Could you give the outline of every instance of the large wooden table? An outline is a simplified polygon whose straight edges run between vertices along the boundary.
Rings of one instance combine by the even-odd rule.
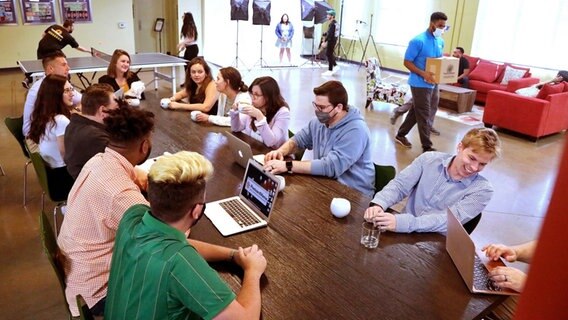
[[[266,256],[268,264],[262,283],[262,314],[264,319],[472,319],[487,313],[491,307],[501,302],[503,297],[470,294],[445,249],[445,237],[439,234],[405,234],[385,233],[381,235],[379,247],[373,250],[366,249],[359,244],[362,215],[369,202],[369,198],[333,180],[302,175],[285,175],[286,187],[278,197],[268,227],[224,238],[205,217],[192,229],[191,238],[231,247],[258,244]],[[215,172],[207,187],[207,202],[237,195],[244,170],[232,160],[226,137],[220,133],[230,129],[192,122],[188,112],[164,111],[155,102],[143,103],[143,107],[156,113],[157,128],[153,138],[153,156],[169,151],[187,150],[200,152],[214,163]],[[352,210],[347,218],[337,219],[331,215],[329,206],[333,196],[346,198],[351,202]],[[213,265],[236,291],[240,286],[242,271],[228,263]],[[252,141],[253,151],[267,152],[261,144]]]

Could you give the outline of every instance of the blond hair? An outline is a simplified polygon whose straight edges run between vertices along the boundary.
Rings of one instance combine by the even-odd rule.
[[[501,156],[501,142],[499,137],[496,132],[492,129],[488,128],[474,128],[467,132],[465,136],[462,138],[461,143],[464,149],[470,147],[474,153],[483,152],[491,155],[495,158]]]
[[[210,161],[198,153],[186,151],[182,151],[171,155],[165,155],[157,159],[150,169],[148,176],[148,197],[153,214],[161,220],[167,222],[174,222],[179,220],[190,210],[197,204],[202,203],[205,191],[206,183],[213,174],[213,167]]]

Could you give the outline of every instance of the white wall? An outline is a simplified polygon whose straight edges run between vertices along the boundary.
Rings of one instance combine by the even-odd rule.
[[[101,0],[91,0],[93,15],[93,23],[76,23],[73,35],[80,45],[86,47],[95,47],[103,51],[110,52],[117,48],[121,48],[129,52],[134,52],[133,14],[131,1]],[[0,37],[2,44],[0,51],[0,68],[18,67],[17,60],[36,60],[37,45],[43,32],[50,25],[22,25],[20,9],[20,1],[15,1],[20,22],[19,26],[0,26]],[[83,56],[87,54],[78,51],[67,46],[64,50],[65,54],[71,57],[76,56]],[[56,1],[56,21],[62,24],[59,6],[59,1]],[[119,29],[117,24],[121,21],[126,23],[126,29]]]

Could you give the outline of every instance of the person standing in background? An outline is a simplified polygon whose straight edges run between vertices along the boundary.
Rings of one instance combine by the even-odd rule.
[[[291,54],[290,50],[292,43],[292,38],[294,34],[294,30],[293,25],[289,22],[289,18],[287,14],[283,14],[280,23],[278,23],[276,27],[275,32],[278,38],[276,42],[276,47],[280,48],[279,59],[281,64],[283,59],[284,51],[286,51],[289,63],[291,63]]]
[[[178,52],[181,52],[184,48],[185,50],[183,58],[189,62],[194,58],[198,56],[199,48],[197,42],[198,38],[198,34],[192,13],[190,12],[185,12],[183,18],[183,24],[181,30],[181,39],[177,46]],[[187,66],[184,68],[187,69]]]
[[[334,49],[337,42],[337,38],[336,33],[337,23],[335,19],[336,14],[335,10],[331,9],[327,11],[327,18],[329,22],[328,29],[326,33],[324,45],[326,49],[326,55],[328,62],[328,71],[324,72],[321,76],[331,76],[335,74],[333,67],[336,66],[335,58],[334,53]],[[335,71],[337,71],[337,67]]]

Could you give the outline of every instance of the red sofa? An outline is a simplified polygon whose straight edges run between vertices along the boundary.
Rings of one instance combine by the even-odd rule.
[[[468,59],[470,67],[470,71],[468,76],[470,89],[476,90],[476,102],[483,104],[486,102],[488,92],[492,90],[499,90],[511,92],[539,83],[540,79],[531,77],[530,69],[512,65],[508,63],[502,64],[497,64],[490,61],[466,55],[463,56]],[[522,78],[509,80],[507,84],[501,84],[502,81],[505,75],[505,69],[508,66],[516,70],[525,70]]]
[[[541,137],[562,131],[568,129],[568,82],[564,82],[554,85],[546,85],[535,98],[523,96],[518,94],[504,91],[496,90],[489,91],[487,98],[483,116],[483,121],[486,127],[490,127],[493,125],[529,136],[534,141]]]

